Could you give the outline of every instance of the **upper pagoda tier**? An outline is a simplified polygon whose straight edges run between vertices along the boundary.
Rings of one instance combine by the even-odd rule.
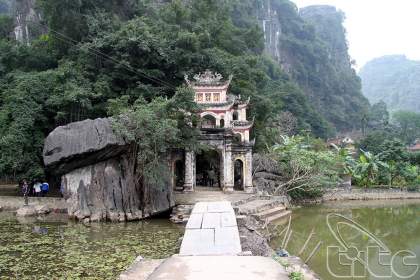
[[[218,73],[214,73],[208,70],[203,73],[200,73],[194,76],[194,81],[190,81],[187,75],[185,77],[186,83],[195,91],[195,100],[198,104],[200,109],[199,112],[201,120],[201,129],[208,129],[221,128],[224,130],[230,130],[238,137],[240,136],[241,142],[249,143],[249,136],[251,128],[253,127],[254,121],[247,121],[247,108],[251,99],[249,98],[245,100],[238,96],[227,94],[229,86],[232,80],[232,76],[230,76],[228,80],[223,80],[223,76]]]
[[[231,75],[228,80],[224,80],[222,75],[218,73],[214,73],[207,69],[204,73],[200,73],[193,76],[193,80],[190,80],[186,74],[185,80],[188,85],[194,89],[195,93],[195,102],[202,104],[222,104],[228,102],[227,97],[227,92],[233,76]]]

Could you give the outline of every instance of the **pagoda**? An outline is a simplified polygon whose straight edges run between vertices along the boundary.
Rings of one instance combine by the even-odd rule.
[[[221,74],[208,71],[194,75],[191,80],[187,75],[185,79],[188,86],[195,91],[195,102],[199,105],[200,127],[200,145],[206,148],[199,152],[185,151],[184,157],[183,186],[183,191],[193,191],[205,188],[219,188],[225,192],[240,191],[253,192],[252,179],[252,152],[254,141],[250,141],[250,132],[253,126],[253,121],[248,120],[247,111],[250,99],[243,100],[240,96],[229,95],[229,88],[233,75],[225,80]]]

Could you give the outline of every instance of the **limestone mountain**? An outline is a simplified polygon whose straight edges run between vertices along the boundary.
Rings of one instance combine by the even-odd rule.
[[[266,50],[298,84],[308,97],[312,106],[338,131],[345,131],[360,127],[360,118],[369,109],[369,103],[361,92],[361,81],[352,67],[352,61],[348,53],[348,47],[343,23],[345,16],[333,6],[311,6],[298,10],[295,4],[287,0],[267,0],[259,2],[259,15],[265,36]]]
[[[409,111],[420,112],[420,61],[416,61],[410,60],[403,55],[394,55],[392,56],[386,56],[375,59],[369,62],[361,69],[359,74],[362,79],[363,89],[363,94],[369,99],[371,103],[376,103],[383,100],[391,111],[402,110]]]

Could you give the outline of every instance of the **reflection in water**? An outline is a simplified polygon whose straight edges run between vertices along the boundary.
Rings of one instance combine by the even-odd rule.
[[[417,256],[405,260],[411,264],[420,264],[420,205],[419,201],[413,202],[394,202],[350,203],[328,204],[301,208],[293,211],[291,228],[293,232],[286,249],[293,254],[298,254],[312,230],[315,232],[308,245],[299,257],[306,259],[319,242],[323,241],[321,247],[308,263],[324,280],[338,279],[338,276],[353,275],[349,272],[352,265],[354,269],[353,276],[365,276],[357,279],[381,279],[379,276],[389,276],[383,279],[400,279],[414,272],[416,267],[403,264],[403,257],[410,257],[410,252],[399,252],[403,250],[409,250]],[[334,212],[336,217],[343,215],[343,219],[334,222],[330,229],[327,224],[327,216]],[[274,248],[279,247],[284,239],[282,235],[271,242]],[[339,233],[346,244],[343,247],[339,237],[334,236],[334,231]],[[420,271],[417,274],[407,279],[420,279]],[[347,219],[351,219],[360,226],[352,225]],[[383,250],[382,245],[389,250],[388,254]],[[391,261],[395,272],[392,277]],[[366,265],[358,260],[367,260]],[[356,279],[351,277],[339,278],[342,279]],[[366,232],[360,228],[366,228]]]
[[[38,226],[37,225],[33,227],[32,231],[33,233],[42,234],[48,234],[48,229],[44,227]]]
[[[2,212],[0,216],[0,279],[115,279],[121,272],[127,268],[138,255],[148,258],[164,258],[176,253],[179,248],[179,240],[183,233],[183,228],[172,224],[166,220],[153,220],[123,224],[100,223],[87,225],[70,221],[63,215],[49,215],[41,219],[34,218],[28,219],[17,219],[13,214]]]

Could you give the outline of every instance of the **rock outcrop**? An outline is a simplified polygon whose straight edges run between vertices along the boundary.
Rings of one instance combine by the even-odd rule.
[[[275,193],[279,185],[283,184],[280,167],[278,166],[277,162],[263,155],[258,154],[254,154],[253,161],[253,169],[254,167],[253,174],[254,174],[253,179],[253,184],[256,188],[259,193],[265,195],[271,195]],[[282,194],[282,189],[278,191]]]
[[[57,128],[45,139],[44,154],[44,164],[56,174],[61,176],[64,193],[68,206],[68,216],[87,222],[108,220],[118,222],[137,220],[168,210],[174,205],[174,200],[168,177],[161,185],[144,183],[144,180],[140,180],[136,168],[136,156],[132,151],[129,144],[113,132],[111,119],[84,120]]]
[[[94,120],[86,120],[59,127],[52,131],[45,140],[43,155],[45,165],[53,169],[57,173],[63,173],[68,172],[77,168],[82,167],[120,155],[127,150],[128,145],[124,140],[113,132],[111,121],[110,119],[98,119]]]
[[[14,0],[10,1],[14,11],[12,12],[14,17],[14,36],[17,41],[24,43],[29,45],[31,41],[41,35],[47,33],[47,28],[41,24],[42,20],[42,16],[37,6],[37,0]]]

